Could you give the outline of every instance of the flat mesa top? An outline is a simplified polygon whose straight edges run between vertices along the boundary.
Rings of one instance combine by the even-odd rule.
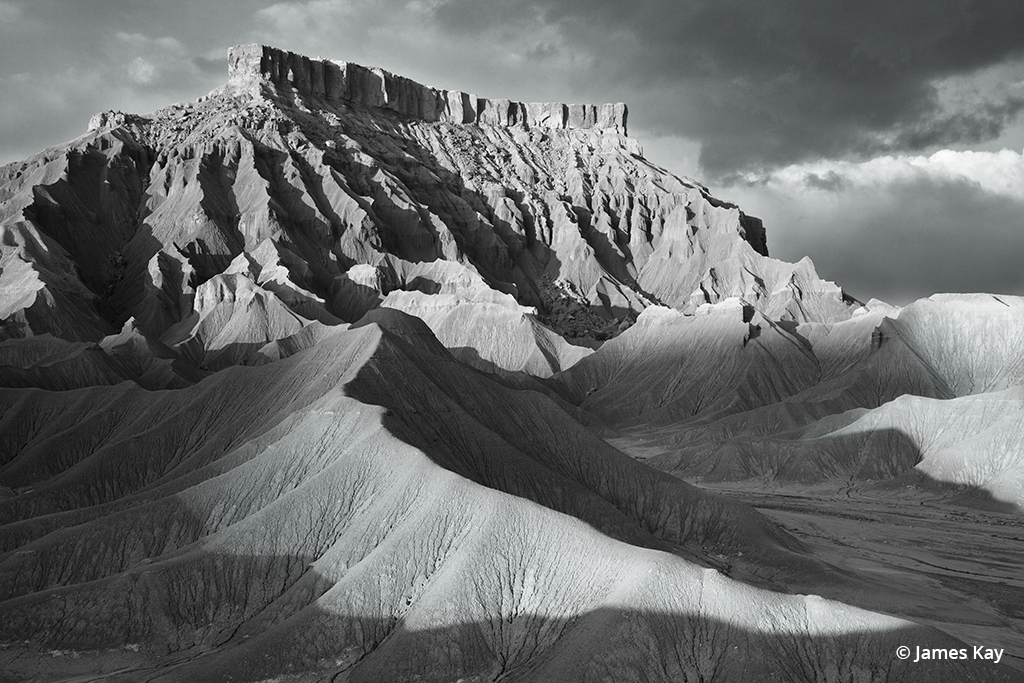
[[[596,129],[626,135],[628,108],[622,103],[596,105],[553,102],[526,103],[503,99],[487,99],[463,91],[435,89],[378,68],[367,67],[349,62],[315,59],[269,46],[252,44],[232,47],[228,51],[229,84],[244,85],[266,80],[278,85],[289,86],[306,95],[333,101],[353,102],[366,106],[390,109],[403,115],[429,122],[540,127],[559,129]]]

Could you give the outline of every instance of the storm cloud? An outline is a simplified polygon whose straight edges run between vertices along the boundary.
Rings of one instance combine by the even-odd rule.
[[[1024,103],[1024,4],[1016,0],[863,0],[854,4],[808,0],[643,0],[625,5],[617,0],[318,0],[274,3],[250,1],[168,3],[85,0],[73,3],[44,0],[30,2],[0,1],[5,89],[23,90],[14,76],[63,93],[76,106],[97,103],[104,89],[125,106],[155,90],[171,95],[216,86],[213,57],[229,45],[259,38],[295,50],[373,62],[443,87],[475,88],[483,95],[533,99],[571,96],[581,100],[624,100],[630,104],[635,129],[653,136],[682,138],[700,143],[699,171],[713,181],[817,158],[847,158],[979,143],[995,139],[1018,120]],[[103,84],[76,94],[73,83],[82,64],[102,68]],[[17,108],[7,105],[3,125],[19,118]],[[986,80],[978,75],[1001,66],[1007,70]]]
[[[754,182],[724,188],[726,194],[748,210],[758,213],[772,227],[770,245],[774,256],[790,261],[810,254],[820,274],[841,284],[853,295],[863,300],[874,297],[901,305],[933,293],[982,291],[999,294],[1024,295],[1024,154],[1015,152],[956,152],[947,150],[927,156],[885,156],[862,162],[823,161],[786,167]]]
[[[860,296],[906,297],[952,289],[1024,293],[1018,274],[1024,233],[1024,199],[967,177],[946,175],[932,163],[915,174],[887,174],[886,158],[908,167],[943,151],[993,153],[1024,149],[1024,4],[1018,0],[923,0],[835,2],[816,0],[550,0],[308,0],[297,2],[246,0],[159,2],[155,0],[0,0],[0,164],[18,159],[83,133],[91,113],[112,108],[141,113],[204,94],[226,80],[225,48],[238,43],[263,42],[294,51],[379,66],[431,85],[526,101],[627,102],[631,129],[653,162],[706,183],[717,194],[765,220],[772,253],[793,261],[808,253],[825,274]],[[955,258],[970,235],[976,257]]]
[[[613,0],[534,2],[523,0],[452,0],[434,5],[435,21],[464,36],[513,33],[528,43],[532,30],[554,31],[585,71],[576,76],[590,83],[615,83],[614,91],[628,93],[637,123],[653,132],[672,133],[702,142],[701,167],[711,176],[780,166],[818,157],[866,156],[893,151],[919,151],[938,144],[974,143],[997,137],[1015,120],[1024,104],[1022,84],[994,82],[983,92],[949,92],[951,80],[1000,64],[1012,64],[1024,57],[1024,3],[1007,0],[906,0],[898,3],[876,0],[846,3],[799,0],[752,1],[748,0],[652,1],[624,4]]]

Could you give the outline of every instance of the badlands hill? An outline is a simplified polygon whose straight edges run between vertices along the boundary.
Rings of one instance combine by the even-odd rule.
[[[864,306],[817,276],[808,258],[792,265],[768,257],[764,226],[698,184],[649,164],[628,132],[626,106],[516,102],[430,88],[384,71],[251,45],[228,51],[228,83],[198,101],[142,114],[97,113],[84,136],[0,171],[0,680],[236,681],[1020,681],[1024,639],[1018,504],[1024,503],[1019,426],[1024,366],[1024,302],[1006,297],[936,297],[899,310],[874,301]],[[937,542],[993,537],[955,557],[918,547],[911,562],[882,548],[933,526]],[[899,646],[997,651],[1000,658],[911,662],[895,656]],[[900,519],[872,537],[852,519]]]
[[[467,347],[459,356],[484,368],[550,374],[586,353],[562,339],[608,338],[654,302],[686,309],[740,295],[774,317],[790,320],[833,320],[850,316],[850,301],[837,286],[819,280],[808,261],[793,266],[767,258],[763,226],[692,181],[676,177],[642,159],[639,143],[627,137],[625,105],[526,104],[431,89],[378,69],[311,59],[265,47],[246,46],[229,51],[229,84],[198,102],[173,106],[144,117],[109,111],[93,118],[88,135],[0,170],[3,242],[3,336],[10,338],[43,335],[95,342],[121,332],[126,322],[202,369],[249,361],[261,345],[295,333],[310,322],[353,322],[380,305],[420,315],[449,348]],[[487,338],[495,327],[509,328],[513,335]]]

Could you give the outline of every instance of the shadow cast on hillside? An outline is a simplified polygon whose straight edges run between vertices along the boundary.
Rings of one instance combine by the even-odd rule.
[[[540,613],[496,614],[487,620],[470,620],[445,627],[407,626],[405,616],[366,619],[313,608],[315,614],[303,614],[296,619],[323,630],[278,628],[226,643],[216,652],[152,680],[165,683],[210,680],[255,673],[250,680],[310,668],[322,680],[375,683],[382,681],[598,681],[715,681],[739,683],[773,680],[814,683],[842,683],[869,677],[882,681],[1014,681],[1019,674],[989,662],[915,661],[902,661],[895,655],[899,647],[972,649],[930,628],[912,627],[887,631],[846,630],[842,624],[834,624],[832,633],[817,635],[763,631],[721,619],[683,613],[664,613],[602,607],[571,617],[556,618]],[[416,618],[416,602],[402,606],[409,618]]]
[[[279,675],[312,672],[307,680],[380,681],[480,679],[500,681],[574,680],[845,681],[863,679],[902,681],[1013,681],[1015,672],[1002,673],[980,662],[902,662],[894,657],[897,646],[964,647],[961,643],[931,629],[887,623],[872,631],[851,615],[849,623],[822,623],[820,601],[763,592],[763,612],[750,605],[752,589],[706,568],[698,581],[693,565],[677,558],[661,584],[642,591],[645,563],[610,564],[596,547],[592,554],[574,552],[517,526],[514,516],[499,516],[495,528],[479,532],[483,545],[466,542],[481,521],[473,508],[463,522],[453,521],[445,502],[399,501],[403,516],[380,515],[358,503],[360,495],[377,504],[384,494],[364,487],[364,466],[331,456],[347,468],[334,487],[299,480],[287,498],[283,492],[236,520],[231,506],[271,492],[312,446],[302,440],[204,494],[219,496],[214,506],[198,495],[185,497],[174,481],[102,511],[92,508],[69,511],[61,528],[42,536],[31,527],[53,520],[29,519],[0,528],[8,552],[0,557],[1,641],[36,653],[20,652],[15,665],[36,667],[26,674],[72,679],[72,667],[92,662],[110,681],[260,680]],[[391,433],[416,446],[399,415],[438,407],[394,391],[385,423]],[[373,470],[385,483],[402,477],[385,452],[374,451]],[[497,548],[486,544],[499,525],[524,542]],[[292,424],[286,434],[322,442],[330,432],[306,434],[304,426]],[[71,662],[41,656],[55,650],[87,650]],[[396,361],[384,351],[364,368],[372,370]],[[155,442],[146,463],[171,456]],[[185,471],[179,476],[192,487],[209,480]],[[109,648],[128,658],[113,672]],[[271,427],[261,421],[251,426],[251,441]],[[443,408],[425,417],[443,429]],[[358,514],[367,526],[345,535]],[[364,383],[363,400],[379,405]],[[264,547],[280,547],[278,554],[257,554]],[[611,608],[608,586],[619,588]],[[629,558],[647,557],[638,545]],[[546,482],[554,492],[561,483],[550,477]],[[262,481],[249,478],[269,467]],[[709,580],[713,590],[693,590]],[[257,458],[268,441],[246,457]],[[411,386],[410,373],[397,374]],[[440,369],[436,382],[453,369]],[[361,389],[349,383],[349,396]]]
[[[547,315],[549,293],[539,283],[546,277],[559,278],[564,266],[554,250],[539,233],[536,221],[546,217],[534,215],[532,199],[512,187],[503,187],[503,195],[496,199],[467,186],[460,171],[400,127],[410,123],[422,123],[386,109],[373,110],[376,131],[364,130],[358,125],[344,125],[342,132],[360,143],[361,149],[373,150],[375,159],[397,182],[402,193],[410,193],[418,207],[402,208],[391,198],[392,190],[376,176],[380,168],[366,163],[345,144],[326,150],[323,162],[347,179],[364,210],[376,217],[382,227],[381,244],[389,251],[412,263],[439,259],[442,239],[428,214],[439,217],[454,237],[460,253],[471,262],[491,288],[514,295],[521,304],[536,307]],[[559,197],[575,221],[581,239],[590,246],[602,268],[620,283],[653,300],[628,272],[629,247],[622,233],[617,232],[618,216],[611,215],[613,235],[608,235],[591,226],[591,209],[575,205],[570,196]],[[277,94],[292,110],[291,114],[311,130],[323,130],[322,121],[308,111],[296,91],[279,87]],[[622,320],[622,313],[603,301],[587,304],[587,310],[603,319]],[[514,225],[499,213],[498,203],[508,200],[522,219],[521,225]],[[353,115],[324,100],[314,98],[317,107],[337,112],[342,121]],[[388,228],[402,225],[416,227],[399,234]],[[384,145],[375,140],[373,134],[382,132],[389,138]],[[490,230],[481,230],[477,221],[489,223]],[[345,227],[335,228],[336,238]],[[358,117],[361,107],[352,107]]]
[[[809,439],[774,437],[737,437],[674,451],[646,460],[648,464],[688,481],[761,483],[766,491],[789,487],[833,485],[838,489],[854,487],[889,493],[903,492],[998,513],[1019,514],[1024,511],[1016,504],[998,499],[981,486],[939,480],[915,467],[925,458],[913,436],[900,428],[886,427],[879,429],[854,433],[832,433]]]
[[[524,588],[489,570],[494,558],[482,558],[454,591],[444,587],[438,573],[413,578],[407,570],[421,548],[407,548],[408,556],[394,557],[391,578],[359,575],[369,556],[332,578],[319,572],[316,556],[192,555],[184,561],[144,559],[123,575],[1,603],[8,617],[0,628],[7,668],[0,680],[76,680],[89,674],[111,682],[259,681],[286,675],[288,680],[365,682],[482,680],[491,681],[717,681],[723,683],[776,680],[812,683],[845,683],[851,680],[1015,682],[1021,674],[986,661],[915,661],[917,648],[972,648],[934,629],[881,619],[873,629],[857,621],[808,625],[803,612],[781,611],[758,627],[746,594],[690,602],[666,595],[663,608],[606,607],[598,595],[588,595],[586,605],[566,601],[564,583],[538,584],[533,607]],[[106,606],[89,602],[90,594],[105,590],[113,594],[124,581],[138,586]],[[58,616],[59,612],[94,624],[85,630]],[[909,661],[896,656],[900,645],[911,648]]]

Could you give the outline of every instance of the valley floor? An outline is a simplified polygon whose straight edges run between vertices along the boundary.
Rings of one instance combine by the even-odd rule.
[[[820,488],[801,490],[794,487],[769,489],[750,483],[713,484],[692,482],[750,504],[806,543],[822,560],[869,581],[874,590],[858,595],[829,596],[875,610],[903,617],[939,628],[971,645],[1006,649],[1003,662],[1024,672],[1024,535],[1019,514],[983,511],[953,505],[940,499],[893,491],[875,491],[853,487],[837,489]]]

